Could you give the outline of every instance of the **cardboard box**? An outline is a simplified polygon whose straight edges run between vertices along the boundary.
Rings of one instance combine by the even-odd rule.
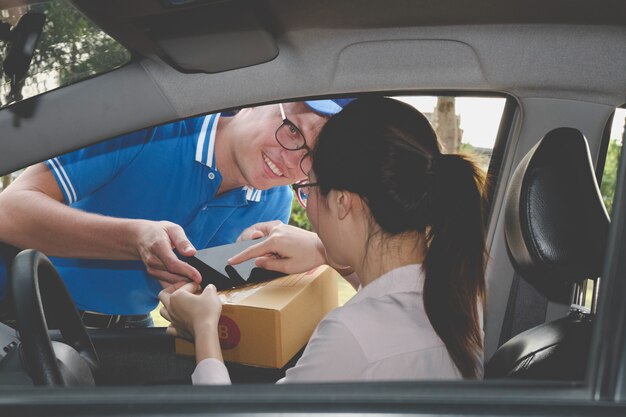
[[[321,266],[306,273],[291,275],[271,281],[220,292],[223,304],[222,314],[219,324],[219,334],[224,360],[263,367],[281,368],[306,344],[317,325],[326,314],[338,305],[338,293],[337,284],[340,274],[328,266]],[[181,339],[176,339],[176,353],[184,355],[195,355],[193,344]]]

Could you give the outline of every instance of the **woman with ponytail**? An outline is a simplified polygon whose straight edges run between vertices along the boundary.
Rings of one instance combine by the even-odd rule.
[[[269,237],[229,260],[233,264],[255,257],[257,266],[289,273],[304,272],[325,262],[348,274],[358,293],[344,305],[334,310],[319,324],[301,358],[280,382],[302,382],[479,378],[482,374],[482,311],[485,301],[485,241],[483,223],[483,174],[471,161],[462,156],[442,154],[435,134],[426,118],[411,106],[391,99],[378,97],[355,100],[325,125],[312,152],[313,166],[307,183],[296,186],[300,196],[306,199],[307,214],[316,233],[273,222],[255,225],[244,232],[243,238]],[[162,314],[171,321],[170,334],[184,334],[195,338],[198,365],[192,378],[194,383],[229,383],[228,374],[223,364],[216,329],[221,306],[214,288],[208,286],[201,294],[195,294],[197,287],[192,282],[176,291],[164,290],[160,297],[165,306]]]

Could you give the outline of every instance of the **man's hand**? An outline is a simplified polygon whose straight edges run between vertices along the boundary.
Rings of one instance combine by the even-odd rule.
[[[197,252],[186,236],[183,229],[179,225],[165,221],[156,222],[141,220],[136,230],[136,245],[138,254],[145,265],[148,273],[160,281],[165,288],[173,284],[191,281],[199,284],[202,279],[200,273],[192,266],[178,259],[174,250],[184,256],[192,256]]]
[[[288,274],[304,272],[326,263],[325,249],[317,234],[292,226],[286,225],[279,221],[259,223],[245,230],[238,240],[248,240],[252,238],[267,236],[266,240],[248,248],[228,260],[230,264],[235,265],[256,257],[255,265],[262,268],[283,272]]]
[[[237,239],[237,242],[251,240],[269,236],[273,228],[284,224],[278,220],[273,221],[265,222],[261,222],[247,228],[243,231]]]

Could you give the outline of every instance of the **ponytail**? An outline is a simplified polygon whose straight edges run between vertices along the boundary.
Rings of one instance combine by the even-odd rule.
[[[483,211],[484,203],[483,193],[485,178],[481,170],[464,156],[439,154],[432,161],[432,174],[431,193],[432,215],[430,228],[427,234],[428,249],[424,263],[425,274],[424,303],[427,315],[436,332],[445,344],[452,359],[464,378],[479,378],[479,358],[483,345],[479,311],[484,304],[485,292],[484,272],[486,260]]]

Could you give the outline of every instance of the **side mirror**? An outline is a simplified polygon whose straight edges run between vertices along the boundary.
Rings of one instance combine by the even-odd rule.
[[[10,78],[12,90],[23,81],[30,66],[36,46],[42,32],[43,26],[45,22],[45,15],[41,13],[29,12],[22,16],[16,26],[11,30],[4,30],[0,31],[3,39],[9,43],[8,50],[3,63],[3,70],[6,76]]]

